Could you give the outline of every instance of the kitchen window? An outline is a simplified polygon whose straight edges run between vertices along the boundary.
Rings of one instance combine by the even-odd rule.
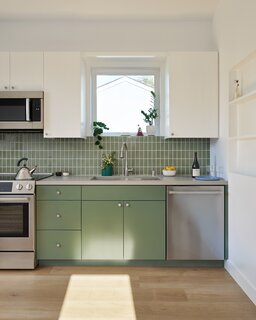
[[[151,90],[155,93],[158,98],[156,102],[160,103],[160,66],[159,62],[152,58],[133,58],[129,57],[120,58],[100,58],[96,60],[97,63],[92,64],[91,71],[91,107],[92,121],[97,121],[104,122],[110,130],[104,132],[105,135],[136,135],[139,125],[144,133],[146,132],[146,124],[143,119],[145,117],[141,114],[141,110],[148,111],[151,105]],[[155,124],[159,133],[160,105],[159,103],[158,110],[159,117],[156,120]]]

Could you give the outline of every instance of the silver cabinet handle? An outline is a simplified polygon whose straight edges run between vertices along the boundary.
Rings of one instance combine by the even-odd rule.
[[[59,191],[56,191],[57,196],[58,195],[61,195],[61,191],[57,190]]]
[[[61,218],[61,214],[57,213],[56,216],[57,218]]]
[[[56,247],[59,248],[61,247],[61,244],[60,243],[56,243]]]
[[[168,194],[170,195],[189,194],[193,195],[194,194],[206,194],[204,195],[211,194],[223,194],[223,192],[221,191],[169,191]]]
[[[16,88],[13,86],[11,86],[11,89],[14,90]]]
[[[118,207],[122,207],[122,203],[118,203]]]
[[[130,207],[130,204],[128,203],[125,204],[126,207]]]
[[[4,89],[7,90],[8,90],[8,86],[4,86]]]

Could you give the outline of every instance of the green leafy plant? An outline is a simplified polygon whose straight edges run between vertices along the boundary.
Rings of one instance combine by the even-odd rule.
[[[115,158],[115,152],[111,152],[111,153],[102,154],[102,169],[103,169],[108,166],[111,165],[113,166],[115,164],[117,160]]]
[[[152,91],[150,91],[151,95],[150,107],[147,112],[141,110],[142,115],[143,113],[144,118],[144,122],[148,123],[150,126],[153,125],[154,121],[158,116],[156,105],[156,94]]]
[[[93,136],[96,138],[95,145],[99,147],[99,149],[103,149],[102,140],[103,139],[101,135],[103,132],[103,130],[109,130],[105,123],[101,122],[95,122],[97,121],[93,122]]]

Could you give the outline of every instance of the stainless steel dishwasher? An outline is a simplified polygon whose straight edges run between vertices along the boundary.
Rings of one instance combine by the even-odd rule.
[[[167,188],[168,195],[167,228],[167,260],[224,260],[224,186],[171,186]]]

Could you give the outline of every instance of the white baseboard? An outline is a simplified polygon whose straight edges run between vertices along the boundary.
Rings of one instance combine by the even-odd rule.
[[[242,289],[250,299],[256,306],[256,289],[254,285],[250,283],[250,282],[230,260],[226,260],[224,266],[225,268],[229,273]]]

